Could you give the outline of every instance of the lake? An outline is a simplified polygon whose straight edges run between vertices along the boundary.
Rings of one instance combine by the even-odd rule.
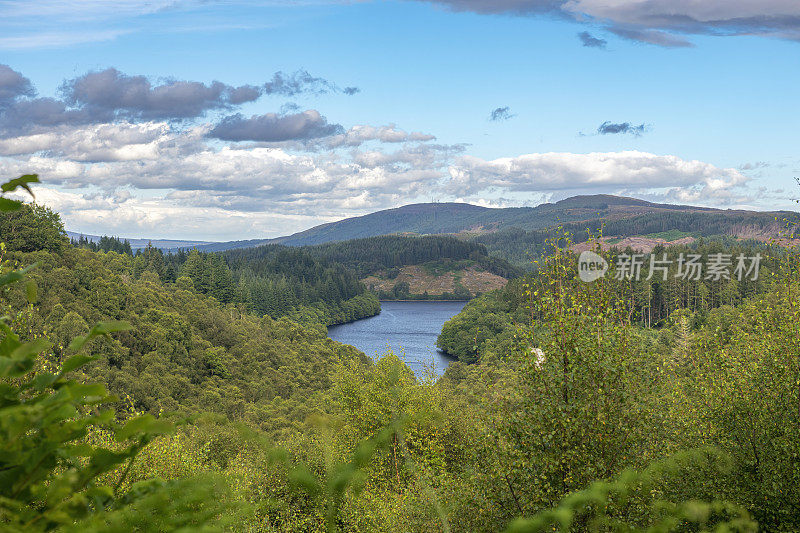
[[[381,314],[350,323],[328,327],[328,334],[331,339],[346,344],[352,345],[375,359],[390,349],[408,365],[418,377],[423,375],[425,365],[435,364],[436,375],[442,375],[452,359],[446,356],[436,348],[436,340],[444,323],[459,312],[467,303],[462,301],[383,301],[381,305]]]

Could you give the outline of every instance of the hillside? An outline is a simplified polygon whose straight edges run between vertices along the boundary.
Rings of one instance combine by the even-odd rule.
[[[272,263],[287,254],[304,254],[309,258],[345,268],[359,278],[363,284],[383,299],[435,298],[440,299],[466,299],[503,286],[509,279],[522,275],[521,271],[502,259],[490,257],[484,245],[444,235],[436,236],[401,236],[393,235],[366,238],[297,248],[274,244],[226,251],[223,255],[234,270],[257,269],[263,264]]]
[[[796,221],[797,213],[782,211],[763,212],[742,210],[726,210],[684,205],[659,204],[632,198],[609,195],[584,195],[544,204],[535,207],[489,208],[460,203],[433,203],[413,204],[320,225],[298,233],[273,239],[235,241],[198,246],[201,251],[221,251],[270,244],[281,244],[291,246],[304,246],[393,234],[460,234],[464,237],[478,238],[491,249],[494,234],[512,231],[534,232],[566,224],[576,231],[599,227],[601,222],[613,226],[613,235],[624,237],[673,230],[699,233],[703,235],[722,234],[751,237],[753,234],[775,236],[781,226],[775,222],[790,218]]]
[[[369,289],[377,293],[381,299],[468,299],[505,286],[508,280],[502,277],[479,268],[470,261],[448,264],[428,264],[403,266],[391,273],[380,271],[361,280]]]
[[[509,233],[538,232],[564,224],[575,232],[598,228],[602,221],[607,227],[606,234],[622,238],[674,230],[703,235],[729,235],[762,240],[775,237],[782,225],[775,222],[786,219],[797,220],[799,214],[786,211],[769,211],[725,210],[703,207],[654,203],[633,198],[601,194],[577,196],[533,207],[491,208],[462,203],[427,203],[413,204],[319,225],[291,235],[269,239],[254,239],[212,243],[200,241],[153,239],[128,239],[134,250],[146,247],[148,242],[165,251],[195,248],[204,252],[220,252],[272,244],[291,246],[309,246],[393,234],[433,235],[442,234],[458,234],[464,238],[476,238],[492,251],[495,241],[508,239]],[[535,238],[529,235],[513,245],[520,246]],[[81,233],[67,232],[71,237],[78,238]],[[95,242],[99,236],[83,235]]]
[[[320,310],[359,311],[370,307],[356,276],[395,275],[396,279],[420,269],[443,280],[459,271],[512,272],[505,261],[488,256],[485,245],[448,236],[378,237],[303,248],[274,245],[220,254],[164,254],[151,246],[139,253],[87,249],[69,244],[57,212],[0,201],[0,228],[5,250],[0,265],[0,472],[0,530],[29,532],[102,531],[454,531],[505,531],[512,524],[544,524],[518,531],[554,531],[553,517],[577,517],[569,531],[589,531],[585,524],[612,524],[619,530],[733,531],[799,531],[798,371],[800,286],[797,251],[729,238],[698,243],[698,254],[764,255],[760,278],[692,280],[678,276],[675,264],[664,279],[603,277],[590,285],[577,280],[573,253],[563,249],[541,261],[539,270],[471,302],[443,327],[437,346],[458,358],[437,381],[418,377],[391,351],[376,360],[326,337],[321,321],[294,313],[264,316],[257,306],[294,303]],[[650,233],[648,238],[673,242],[686,237],[676,232]],[[346,306],[352,293],[366,305]]]

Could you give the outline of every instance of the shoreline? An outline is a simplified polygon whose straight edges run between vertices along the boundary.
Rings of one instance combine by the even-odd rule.
[[[381,302],[468,302],[472,299],[442,299],[438,300],[432,299],[392,299],[390,300],[378,300]]]

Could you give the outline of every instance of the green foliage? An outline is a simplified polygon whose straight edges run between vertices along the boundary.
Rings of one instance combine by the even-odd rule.
[[[649,441],[650,398],[646,391],[656,374],[655,361],[635,347],[624,304],[614,289],[615,280],[604,278],[591,285],[575,285],[575,264],[572,256],[563,249],[557,249],[541,266],[540,275],[529,286],[537,322],[547,323],[547,333],[538,337],[528,336],[529,349],[520,354],[521,389],[517,398],[507,404],[507,411],[497,431],[498,441],[505,454],[510,476],[517,480],[515,489],[521,510],[540,509],[595,480],[608,478],[642,454],[642,447]],[[631,391],[637,391],[639,397],[631,398]],[[533,453],[538,460],[530,460]]]
[[[44,249],[51,251],[60,251],[66,243],[66,234],[58,214],[46,207],[33,204],[24,204],[18,200],[8,198],[4,195],[21,188],[32,195],[30,184],[39,183],[38,175],[33,174],[21,176],[2,184],[2,193],[0,197],[0,234],[3,240],[5,249],[11,251],[30,251]]]
[[[677,262],[673,262],[665,282],[659,273],[649,281],[645,272],[640,279],[617,285],[614,289],[625,302],[625,314],[640,325],[659,328],[668,326],[675,313],[684,310],[692,313],[695,328],[702,324],[711,309],[727,305],[736,305],[748,298],[764,293],[773,287],[772,274],[787,257],[787,252],[779,248],[755,244],[727,243],[717,241],[701,242],[688,246],[671,247],[669,257],[692,253],[706,257],[716,253],[743,254],[747,257],[762,254],[759,280],[744,279],[741,283],[735,280],[686,280],[676,277]],[[517,281],[472,301],[455,317],[446,323],[437,342],[439,349],[466,362],[479,361],[485,351],[500,343],[504,352],[510,350],[509,339],[519,334],[519,329],[531,322],[530,291],[526,291],[527,284],[536,283],[543,277],[540,271],[527,276],[527,281]],[[577,264],[577,257],[564,249],[566,263]],[[608,262],[613,265],[618,250],[607,253]],[[659,257],[665,250],[657,247],[653,252]],[[545,331],[550,326],[544,324]]]
[[[687,378],[696,384],[689,391],[695,409],[702,409],[704,423],[686,431],[695,438],[712,440],[733,457],[738,467],[737,476],[732,476],[727,490],[746,506],[765,529],[781,531],[797,530],[800,526],[800,446],[797,437],[800,426],[800,292],[796,278],[775,292],[748,302],[733,312],[733,319],[724,327],[723,309],[718,310],[698,333],[692,349],[683,361]]]
[[[531,316],[520,304],[516,295],[522,290],[523,280],[511,282],[504,290],[494,291],[486,296],[470,301],[460,313],[445,323],[437,340],[437,347],[444,352],[453,356],[466,363],[476,363],[488,350],[498,354],[509,355],[516,349],[514,345],[523,323]]]
[[[715,471],[726,475],[731,470],[727,460],[712,449],[682,452],[670,458],[657,461],[640,471],[627,469],[612,481],[596,481],[587,488],[568,495],[555,508],[541,512],[531,519],[518,519],[507,529],[507,533],[522,533],[584,531],[627,531],[652,533],[690,530],[751,533],[758,531],[758,525],[742,506],[715,499],[675,501],[675,496],[686,497],[687,493],[698,492],[695,487],[682,485],[683,492],[670,490],[674,480],[700,472],[705,476],[713,476]]]
[[[440,343],[469,354],[470,345],[458,337],[478,339],[473,345],[477,365],[451,365],[444,378],[475,403],[494,402],[487,411],[499,456],[478,487],[496,486],[489,508],[508,506],[535,518],[517,523],[514,531],[670,531],[676,530],[755,531],[757,526],[770,531],[795,531],[798,527],[797,493],[800,449],[796,438],[800,403],[798,348],[798,284],[795,252],[787,251],[768,263],[765,283],[731,305],[676,309],[662,322],[658,333],[637,325],[635,308],[636,288],[608,277],[589,285],[578,281],[568,239],[539,265],[539,272],[524,283],[473,301],[443,329]],[[505,312],[503,296],[517,294],[512,304],[517,322],[483,340],[468,328],[495,312]],[[504,360],[492,351],[499,337],[514,332],[516,343],[503,344]],[[680,451],[712,445],[716,451],[698,454]],[[534,316],[533,328],[520,329],[520,325]],[[695,464],[704,455],[705,468]]]
[[[220,302],[240,304],[259,315],[266,315],[273,318],[288,317],[305,323],[314,322],[324,325],[343,323],[377,314],[380,309],[378,300],[368,292],[352,272],[342,266],[314,256],[306,251],[276,246],[266,246],[247,250],[229,252],[225,255],[200,253],[196,250],[167,256],[168,264],[177,266],[181,278],[191,280],[195,291],[213,296]]]
[[[68,242],[63,226],[57,213],[44,206],[33,204],[23,204],[17,210],[0,212],[0,231],[7,250],[28,252],[42,249],[54,252],[61,250]],[[6,197],[1,199],[11,202]],[[3,204],[9,206],[13,204]]]
[[[113,251],[120,254],[124,253],[130,255],[134,255],[131,246],[127,239],[123,240],[116,237],[102,236],[99,240],[95,241],[90,240],[83,235],[79,235],[78,239],[70,239],[73,246],[89,249],[93,251],[101,251],[106,252]]]
[[[358,248],[350,258],[346,246],[329,246],[325,252],[268,247],[241,255],[166,254],[150,246],[134,255],[122,251],[25,243],[3,254],[0,274],[0,529],[12,531],[501,531],[800,531],[800,357],[800,259],[795,251],[772,251],[760,283],[640,284],[605,278],[590,285],[578,281],[568,235],[553,231],[535,273],[470,303],[443,328],[438,346],[459,358],[438,381],[433,373],[417,377],[392,353],[377,361],[326,338],[323,324],[352,320],[379,309],[351,269],[368,268]],[[382,266],[403,263],[403,253],[457,255],[471,248],[442,239],[417,239],[410,248],[393,238],[364,242],[386,244]],[[688,250],[750,249],[738,242],[699,242]],[[611,208],[597,198],[571,204],[575,210]],[[36,179],[28,176],[1,189],[25,188]],[[182,414],[178,428],[166,422],[168,410]],[[20,208],[20,203],[1,196],[0,209]],[[442,260],[430,268],[442,269],[467,258]],[[54,218],[42,233],[57,233],[60,222]]]
[[[400,266],[423,264],[434,273],[438,274],[474,265],[503,277],[510,278],[518,276],[521,272],[503,260],[489,257],[486,249],[483,245],[450,236],[400,236],[390,235],[305,247],[306,252],[333,262],[342,264],[352,269],[362,278],[382,270],[390,270]],[[248,251],[232,251],[225,254],[230,256],[247,255]]]
[[[189,413],[208,410],[271,432],[289,431],[317,408],[307,397],[330,386],[330,374],[340,360],[367,358],[354,350],[331,341],[320,323],[353,320],[363,308],[377,312],[377,302],[365,295],[331,308],[319,306],[292,310],[293,320],[254,316],[235,304],[224,305],[187,287],[185,277],[172,284],[142,275],[137,281],[131,273],[135,259],[130,256],[69,248],[59,255],[42,252],[14,256],[23,264],[39,261],[39,267],[28,275],[39,286],[39,301],[26,311],[26,319],[35,333],[51,335],[56,355],[66,354],[72,337],[87,333],[89,324],[100,321],[125,320],[134,328],[114,338],[95,341],[85,348],[88,354],[98,358],[92,365],[79,369],[83,380],[105,383],[121,400],[118,407],[132,402],[134,410],[156,414],[163,410]],[[25,292],[21,286],[7,293],[9,305],[24,306]]]
[[[144,503],[134,490],[122,495],[119,490],[137,454],[153,439],[173,430],[173,425],[148,415],[132,418],[121,424],[115,423],[113,411],[98,408],[111,400],[103,385],[82,383],[72,378],[71,374],[95,359],[79,352],[94,339],[130,329],[126,324],[118,322],[99,323],[85,335],[71,341],[69,351],[76,352],[50,371],[37,368],[40,354],[49,350],[52,344],[43,336],[24,341],[13,329],[11,316],[0,317],[0,494],[0,522],[4,531],[48,531],[63,526],[71,528],[81,520],[107,520],[106,510],[113,509],[119,516],[116,521],[117,527],[130,527],[131,521],[121,515],[136,516],[125,507]],[[101,428],[110,431],[117,445],[113,448],[92,445],[86,440],[90,433]],[[149,496],[172,502],[175,495],[163,487],[150,487]],[[35,181],[35,176],[25,176],[2,186],[4,193]],[[19,281],[27,272],[18,270],[0,277],[0,287]],[[113,484],[103,483],[102,478],[124,464],[128,464]],[[190,522],[201,525],[213,517],[192,515]],[[152,527],[153,515],[138,518],[138,523]],[[8,202],[2,202],[2,210],[25,209]],[[170,517],[186,519],[191,508]],[[27,294],[32,303],[36,294],[29,290]],[[83,526],[76,530],[97,529]]]
[[[223,479],[218,476],[204,476],[166,481],[155,479],[140,482],[132,486],[125,497],[121,498],[120,505],[115,506],[102,513],[95,513],[88,518],[63,528],[64,532],[87,533],[115,533],[121,531],[187,531],[208,533],[227,531],[241,524],[241,516],[245,506],[231,502],[232,496]]]
[[[675,229],[664,231],[648,234],[642,236],[644,237],[656,239],[662,239],[668,242],[675,241],[687,237],[693,237],[697,236],[696,234],[682,231]]]

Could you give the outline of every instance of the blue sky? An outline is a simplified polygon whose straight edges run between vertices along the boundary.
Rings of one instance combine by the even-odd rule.
[[[645,4],[631,0],[442,0],[438,2],[222,2],[106,0],[24,2],[0,0],[0,163],[4,175],[36,170],[46,183],[37,190],[38,199],[60,211],[69,229],[90,233],[221,240],[278,236],[331,220],[418,201],[457,200],[490,205],[530,205],[585,193],[623,194],[658,201],[736,208],[791,208],[800,191],[793,179],[800,165],[797,149],[800,7],[787,0],[658,0]],[[254,94],[246,98],[234,96],[243,85]]]

